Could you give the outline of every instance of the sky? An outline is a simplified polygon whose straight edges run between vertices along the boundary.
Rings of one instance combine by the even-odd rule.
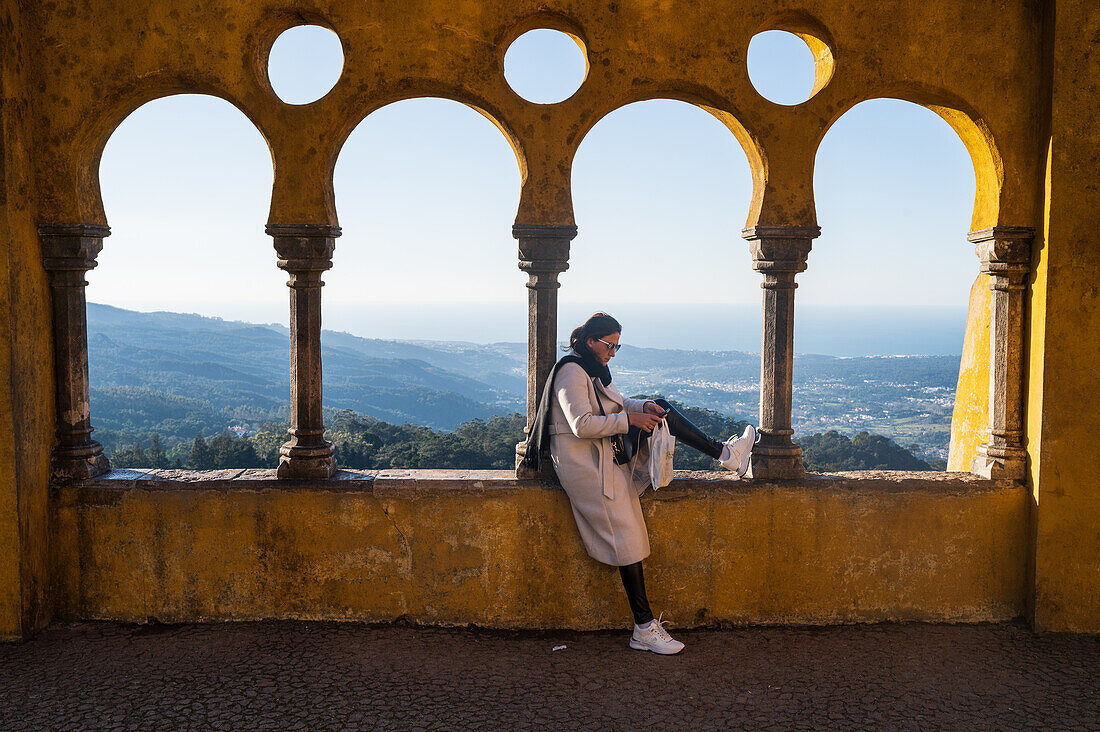
[[[518,270],[511,229],[519,199],[519,170],[504,135],[479,113],[457,102],[423,98],[390,105],[368,116],[348,139],[335,168],[336,207],[343,230],[324,289],[325,327],[370,337],[522,340],[526,331],[526,276]],[[579,233],[572,245],[569,270],[560,277],[563,329],[596,308],[647,320],[645,343],[715,347],[759,340],[760,275],[752,271],[748,245],[740,236],[752,191],[748,162],[729,131],[704,111],[682,102],[656,101],[628,105],[600,121],[581,144],[573,169],[574,206]],[[277,269],[271,238],[264,234],[272,179],[271,156],[261,135],[233,105],[213,97],[186,95],[152,101],[129,116],[108,141],[100,171],[106,214],[113,231],[88,279],[88,300],[136,310],[170,310],[261,322],[287,322],[286,274]],[[979,265],[966,238],[974,195],[974,169],[960,140],[942,119],[923,107],[896,100],[871,100],[852,108],[827,133],[814,164],[817,211],[822,232],[798,281],[797,302],[806,322],[835,323],[834,332],[797,333],[803,344],[840,340],[852,312],[924,312],[931,322],[954,324],[945,345],[889,345],[890,352],[958,352],[967,297]],[[583,83],[584,59],[574,41],[552,30],[522,36],[505,55],[505,76],[517,93],[536,104],[561,101]],[[273,87],[285,102],[299,104],[322,96],[338,83],[342,59],[338,38],[326,29],[303,27],[285,33],[272,48],[269,72]],[[750,78],[763,96],[756,103],[798,104],[809,93],[813,72],[809,49],[795,36],[773,30],[753,38],[747,61]],[[695,326],[678,333],[674,322],[691,317]]]

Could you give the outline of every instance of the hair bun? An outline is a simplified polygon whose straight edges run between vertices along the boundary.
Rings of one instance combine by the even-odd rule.
[[[587,341],[591,338],[599,339],[615,333],[621,333],[621,325],[614,317],[602,311],[598,311],[590,316],[583,324],[573,330],[570,337],[569,348],[582,354],[588,352]]]

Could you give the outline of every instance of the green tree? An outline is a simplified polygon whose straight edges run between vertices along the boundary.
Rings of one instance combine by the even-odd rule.
[[[850,438],[832,430],[825,433],[802,436],[796,440],[802,448],[804,463],[807,470],[819,472],[858,470],[930,470],[931,466],[888,438],[881,435],[862,432]]]
[[[169,466],[169,461],[165,451],[161,443],[159,434],[155,433],[152,438],[151,445],[148,454],[148,461],[152,468],[165,468]]]
[[[190,453],[188,461],[189,467],[202,470],[213,468],[213,455],[208,445],[201,435],[196,435]]]
[[[239,438],[227,431],[214,437],[209,444],[209,449],[211,456],[211,467],[220,469],[229,468],[251,468],[260,466],[252,443],[246,438]]]
[[[114,468],[146,468],[150,467],[149,461],[147,456],[140,444],[135,443],[129,447],[117,451],[110,458]]]
[[[256,456],[257,462],[260,467],[274,468],[278,466],[280,455],[279,449],[288,439],[287,429],[289,425],[285,423],[268,422],[261,425],[250,439]]]

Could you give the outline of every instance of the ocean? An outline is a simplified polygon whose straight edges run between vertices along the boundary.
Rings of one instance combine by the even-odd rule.
[[[809,305],[796,307],[795,352],[840,356],[901,355],[949,355],[961,353],[966,316],[966,308],[934,307],[909,308],[892,306],[858,307],[854,306]],[[622,342],[644,347],[760,352],[762,311],[759,305],[731,304],[560,303],[559,308],[559,341],[566,341],[571,330],[598,309],[611,313],[623,324]],[[482,343],[526,340],[527,325],[527,303],[420,303],[327,303],[323,310],[324,327],[364,337],[391,339],[460,340]]]
[[[927,307],[827,305],[796,305],[795,352],[847,357],[887,355],[952,355],[961,353],[966,316],[966,307]],[[466,341],[480,343],[525,341],[527,329],[526,301],[511,302],[325,302],[323,306],[323,328],[369,338],[409,340]],[[761,308],[759,304],[720,304],[584,303],[564,302],[559,305],[559,341],[566,341],[571,330],[594,311],[603,310],[615,316],[623,325],[622,342],[644,347],[759,352],[761,340]],[[141,311],[165,310],[262,323],[287,323],[286,304],[273,302],[133,303],[116,302],[112,305]]]

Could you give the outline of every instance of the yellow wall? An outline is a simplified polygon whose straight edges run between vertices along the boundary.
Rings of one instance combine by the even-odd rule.
[[[35,232],[36,201],[32,165],[34,154],[31,132],[33,109],[27,94],[28,57],[32,54],[24,3],[6,3],[0,6],[0,27],[4,35],[0,47],[0,92],[3,98],[0,113],[4,150],[0,156],[0,383],[7,385],[0,393],[0,499],[0,638],[21,638],[43,626],[50,618],[48,550],[49,491],[48,486],[48,461],[53,439],[53,388],[49,304]]]
[[[1095,39],[1100,36],[1100,5],[1088,2],[1057,3],[1053,29],[1052,103],[1048,169],[1045,194],[1046,214],[1045,239],[1033,288],[1031,362],[1033,386],[1029,406],[1029,446],[1032,453],[1032,478],[1036,505],[1033,609],[1037,629],[1100,632],[1100,489],[1095,456],[1100,417],[1095,405],[1100,404],[1100,291],[1096,288],[1100,273],[1100,182],[1100,128],[1093,121],[1100,102],[1100,60]]]
[[[623,627],[629,616],[617,572],[586,556],[564,492],[495,472],[418,471],[410,476],[395,472],[374,483],[286,488],[254,481],[204,489],[185,484],[130,486],[119,480],[63,489],[57,514],[58,609],[61,617],[177,621],[282,617],[387,620],[508,627]],[[654,551],[645,568],[653,606],[682,625],[713,623],[826,623],[896,620],[967,621],[1005,620],[1022,614],[1025,593],[1027,490],[1019,485],[998,485],[969,476],[939,474],[936,480],[913,478],[923,474],[886,474],[862,479],[813,480],[801,485],[748,485],[728,480],[680,480],[642,501]]]
[[[988,276],[980,273],[971,288],[952,422],[950,449],[947,465],[947,471],[968,472],[978,446],[989,438],[989,400],[991,300]]]

